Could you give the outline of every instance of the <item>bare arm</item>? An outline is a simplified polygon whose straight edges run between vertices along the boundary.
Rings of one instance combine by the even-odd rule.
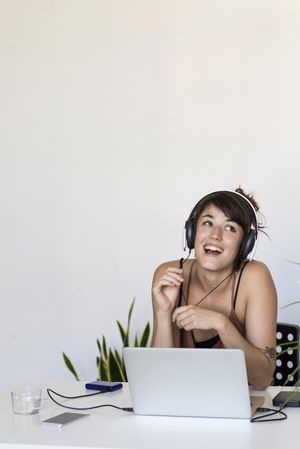
[[[178,261],[161,264],[154,273],[152,289],[153,324],[152,347],[171,347],[178,346],[179,330],[172,322],[172,314],[177,303],[180,286],[183,281],[182,269],[178,269]]]
[[[275,287],[270,273],[267,267],[261,263],[249,264],[244,283],[246,299],[245,325],[246,331],[246,344],[244,350],[246,359],[248,378],[251,385],[258,389],[263,389],[271,384],[275,367],[275,359],[268,356],[266,352],[270,348],[275,348],[276,344],[277,304],[277,296]]]
[[[239,294],[238,305],[239,310],[237,312],[242,316],[245,324],[246,332],[245,339],[240,333],[226,315],[215,311],[200,308],[193,306],[186,306],[178,308],[173,314],[173,320],[178,326],[187,330],[198,329],[215,329],[219,335],[225,348],[235,348],[242,349],[245,354],[248,377],[249,382],[255,389],[264,389],[272,383],[273,374],[275,367],[275,361],[268,356],[264,351],[268,348],[274,348],[276,344],[277,299],[275,287],[271,276],[268,269],[264,264],[257,262],[252,262],[244,271]]]

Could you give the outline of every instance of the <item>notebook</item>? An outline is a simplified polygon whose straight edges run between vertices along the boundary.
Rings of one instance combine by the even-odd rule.
[[[238,349],[204,349],[182,348],[135,348],[127,347],[122,350],[134,412],[139,415],[193,416],[199,417],[240,418],[251,418],[257,409],[264,401],[264,397],[252,397],[250,401],[244,353]]]

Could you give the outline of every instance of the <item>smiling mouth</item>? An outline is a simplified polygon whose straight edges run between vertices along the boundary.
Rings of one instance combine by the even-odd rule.
[[[223,253],[223,249],[220,248],[213,245],[207,245],[203,247],[206,254],[215,255],[219,255]]]

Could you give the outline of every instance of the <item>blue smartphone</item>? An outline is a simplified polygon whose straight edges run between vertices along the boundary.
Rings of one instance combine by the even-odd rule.
[[[123,385],[122,384],[121,382],[98,381],[93,381],[85,384],[85,388],[89,390],[96,390],[106,392],[113,391],[121,389]]]

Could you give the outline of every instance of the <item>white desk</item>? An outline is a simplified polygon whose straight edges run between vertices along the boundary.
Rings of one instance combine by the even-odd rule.
[[[284,421],[261,423],[252,423],[244,419],[221,419],[138,416],[132,413],[119,411],[111,408],[105,408],[82,412],[91,413],[89,417],[60,429],[50,426],[40,425],[40,420],[47,418],[67,410],[55,405],[47,396],[45,391],[42,409],[39,415],[15,415],[12,411],[10,393],[0,396],[0,448],[16,449],[25,448],[40,449],[45,447],[58,449],[64,448],[141,449],[195,449],[199,448],[208,449],[265,449],[269,447],[273,449],[280,449],[291,446],[300,439],[300,408],[291,408],[285,409],[289,419]],[[131,406],[130,397],[127,384],[124,384],[124,389],[87,399],[73,400],[71,405],[82,407],[105,403],[111,403],[124,407]],[[47,386],[63,394],[70,395],[84,394],[86,391],[82,382],[50,382],[46,384],[33,383],[43,388]],[[279,391],[280,387],[271,387],[265,392],[254,393],[265,396],[265,406],[271,406],[271,399]]]

